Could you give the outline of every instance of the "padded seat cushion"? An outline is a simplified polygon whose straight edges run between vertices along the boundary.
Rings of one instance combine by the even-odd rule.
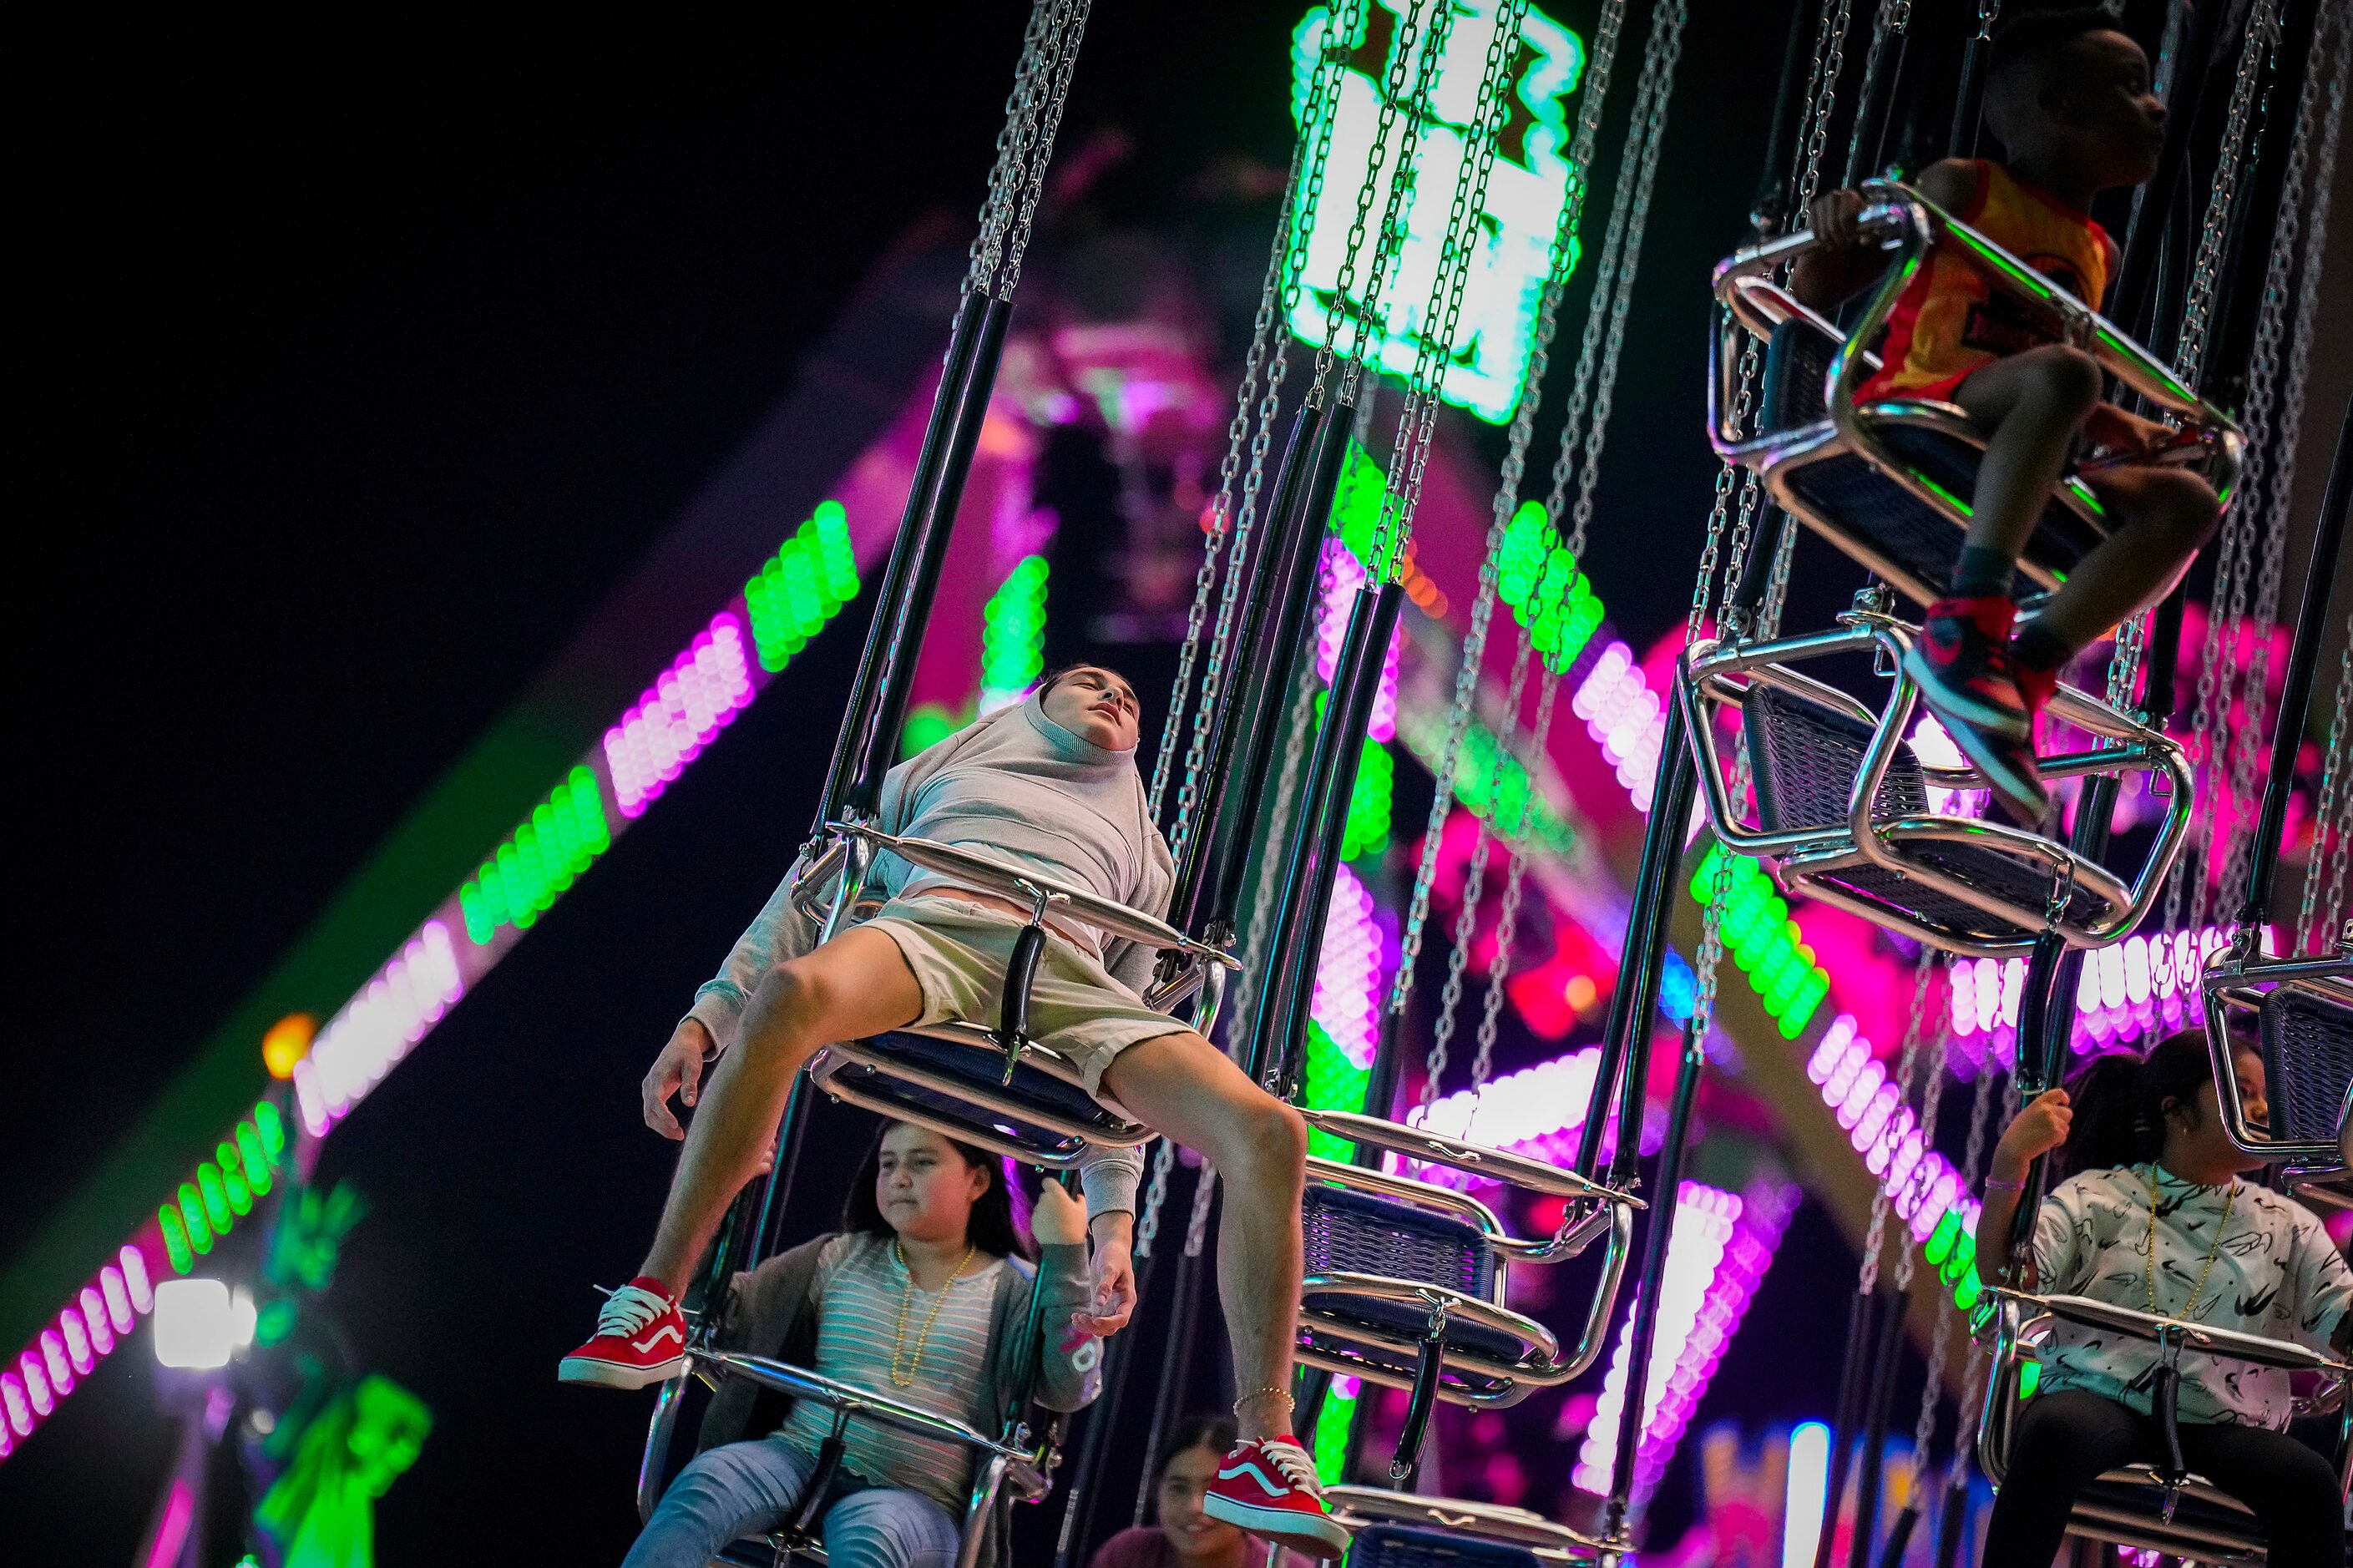
[[[1003,1058],[995,1051],[916,1033],[894,1032],[866,1040],[865,1048],[872,1053],[909,1063],[982,1089],[1001,1092]],[[1122,1125],[1122,1120],[1103,1107],[1082,1088],[1026,1062],[1018,1068],[1008,1091],[1058,1117],[1112,1128]]]
[[[2272,1131],[2277,1136],[2297,1141],[2336,1141],[2348,1082],[2353,1082],[2353,1007],[2298,986],[2279,985],[2265,997],[2260,1012],[2261,1047],[2265,1066]]]
[[[1539,1568],[1541,1561],[1533,1552],[1522,1546],[1474,1539],[1453,1532],[1392,1524],[1376,1524],[1356,1531],[1346,1561],[1350,1568]]]
[[[1400,1202],[1313,1183],[1303,1194],[1304,1271],[1309,1275],[1346,1272],[1436,1286],[1482,1300],[1489,1299],[1497,1263],[1480,1227]],[[1386,1332],[1419,1338],[1429,1321],[1427,1310],[1414,1304],[1360,1296],[1339,1290],[1309,1290],[1303,1295],[1302,1307]],[[1525,1346],[1513,1335],[1457,1319],[1449,1319],[1446,1344],[1507,1363],[1519,1360]]]

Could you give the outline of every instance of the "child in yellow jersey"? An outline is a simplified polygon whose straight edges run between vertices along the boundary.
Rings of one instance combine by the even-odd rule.
[[[2050,800],[2036,766],[2031,727],[2067,658],[2163,594],[2212,532],[2220,509],[2212,490],[2194,474],[2151,461],[2173,433],[2102,402],[2103,374],[2090,354],[2055,340],[2053,327],[1992,288],[1974,266],[1940,247],[1903,291],[1881,349],[1883,366],[1857,395],[1862,400],[1936,399],[1956,403],[1988,436],[1967,535],[1947,598],[1929,607],[1906,666],[1926,700],[2012,816],[2031,826],[2047,815]],[[1988,79],[1987,120],[2009,153],[2005,162],[1947,159],[1919,173],[1920,193],[2097,309],[2116,265],[2116,246],[2085,211],[2100,190],[2142,184],[2153,174],[2166,121],[2142,49],[2100,9],[2030,14],[1996,34]],[[2014,639],[2013,567],[2080,434],[2103,450],[2103,461],[2084,470],[2113,529]],[[1828,307],[1877,278],[1882,263],[1856,229],[1862,196],[1838,190],[1813,203],[1809,224],[1823,244],[1799,262],[1791,289],[1810,305]]]

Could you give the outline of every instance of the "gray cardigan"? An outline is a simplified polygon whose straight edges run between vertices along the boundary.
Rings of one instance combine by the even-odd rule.
[[[1036,1268],[1018,1258],[1008,1258],[1008,1268],[998,1276],[991,1314],[989,1370],[977,1404],[984,1412],[1003,1413],[1022,1374],[1026,1355],[1021,1334],[1038,1268],[1044,1271],[1043,1352],[1034,1398],[1054,1412],[1076,1411],[1093,1400],[1100,1389],[1101,1345],[1091,1338],[1070,1343],[1069,1320],[1088,1302],[1090,1285],[1085,1245],[1046,1245]],[[714,1340],[717,1348],[769,1356],[814,1369],[819,1305],[817,1280],[819,1254],[835,1237],[829,1233],[791,1248],[733,1279]],[[749,1431],[759,1388],[744,1379],[729,1379],[717,1388],[699,1430],[697,1451],[758,1435]]]

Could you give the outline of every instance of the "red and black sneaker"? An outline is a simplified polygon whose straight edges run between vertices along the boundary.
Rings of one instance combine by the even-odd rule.
[[[643,1276],[609,1293],[598,1316],[596,1335],[561,1361],[559,1381],[630,1390],[668,1380],[685,1368],[686,1327],[681,1313],[658,1279]]]
[[[1904,658],[1904,667],[1957,746],[1978,771],[2006,811],[2024,826],[2039,825],[2051,800],[2037,768],[2032,741],[2033,709],[2021,688],[2009,657],[2009,640],[2016,606],[2007,598],[1944,599],[1928,607],[1920,634]]]
[[[1293,1437],[1287,1436],[1242,1440],[1228,1454],[1201,1504],[1204,1513],[1280,1546],[1320,1561],[1335,1561],[1348,1551],[1349,1531],[1326,1513],[1313,1459]]]

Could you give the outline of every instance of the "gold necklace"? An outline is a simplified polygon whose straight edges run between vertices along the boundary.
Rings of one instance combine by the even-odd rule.
[[[901,1242],[894,1237],[894,1253],[904,1275],[889,1378],[892,1387],[905,1388],[914,1385],[929,1335],[953,1286],[976,1253],[976,1243],[968,1245],[966,1252],[938,1293],[920,1330],[912,1363],[901,1371],[904,1349],[904,1334],[914,1283]]]
[[[2227,1192],[2225,1205],[2196,1285],[2178,1317],[2183,1321],[2193,1321],[2197,1300],[2203,1294],[2219,1251],[2235,1200],[2236,1184],[2234,1179]],[[2147,1311],[2153,1316],[2158,1315],[2154,1283],[2155,1233],[2158,1216],[2158,1195],[2156,1176],[2157,1164],[2152,1162],[2146,1174],[2149,1197],[2149,1225],[2144,1248],[2145,1258],[2144,1283]]]

